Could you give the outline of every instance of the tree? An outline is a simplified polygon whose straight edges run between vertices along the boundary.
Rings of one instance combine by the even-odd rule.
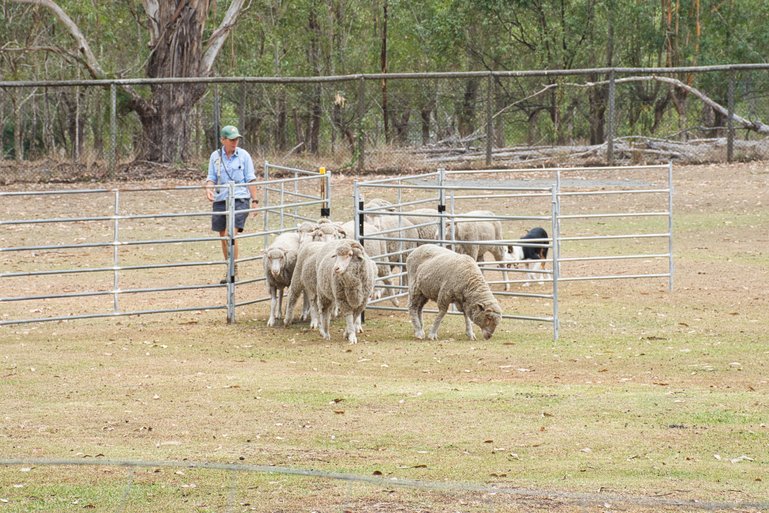
[[[207,77],[211,75],[217,56],[245,8],[245,0],[232,0],[226,12],[215,30],[204,40],[206,28],[214,14],[216,2],[205,0],[142,0],[148,28],[150,53],[145,70],[147,78]],[[192,126],[190,112],[206,91],[205,84],[152,84],[147,98],[129,85],[120,86],[127,96],[127,106],[138,114],[144,134],[136,157],[149,161],[170,162],[186,159]],[[13,0],[18,3],[32,4],[49,10],[66,30],[75,48],[58,49],[83,66],[93,79],[109,78],[77,23],[53,0]]]

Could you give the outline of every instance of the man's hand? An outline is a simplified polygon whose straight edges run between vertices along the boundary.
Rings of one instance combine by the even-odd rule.
[[[215,197],[213,183],[209,181],[207,182],[206,183],[206,195],[207,199],[211,202],[213,202]]]

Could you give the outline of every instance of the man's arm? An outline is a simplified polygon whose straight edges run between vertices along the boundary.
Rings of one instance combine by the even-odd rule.
[[[248,183],[248,188],[250,192],[251,198],[251,204],[257,203],[257,205],[259,201],[257,197],[257,188],[254,181]]]

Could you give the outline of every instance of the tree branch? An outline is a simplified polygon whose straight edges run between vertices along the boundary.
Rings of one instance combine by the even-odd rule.
[[[19,3],[25,3],[44,7],[50,10],[67,29],[77,45],[80,58],[94,79],[101,79],[107,77],[91,50],[87,41],[77,25],[56,3],[51,0],[13,0]]]
[[[78,47],[78,53],[74,54],[62,49],[61,51],[78,61],[82,62],[93,79],[103,79],[108,78],[92,51],[85,37],[78,26],[58,4],[52,0],[12,0],[18,3],[24,3],[44,7],[50,10],[66,28],[74,40]],[[129,95],[137,111],[145,112],[152,108],[131,86],[125,85],[122,87]]]
[[[228,9],[220,25],[212,34],[207,42],[207,48],[204,53],[201,65],[201,71],[204,76],[209,76],[212,70],[214,62],[226,39],[232,30],[238,18],[242,11],[250,7],[251,0],[249,2],[247,6],[243,6],[245,0],[233,0]]]
[[[645,77],[627,77],[615,80],[615,83],[620,83],[646,81],[655,81],[670,84],[687,91],[718,112],[728,119],[729,115],[728,109],[713,100],[699,90],[677,79],[670,77],[652,75]],[[769,134],[769,127],[760,121],[751,121],[733,113],[730,119],[748,129],[765,134]],[[600,85],[608,84],[608,80],[599,82],[586,82],[583,87],[590,87]],[[570,85],[581,86],[578,84],[567,84]]]

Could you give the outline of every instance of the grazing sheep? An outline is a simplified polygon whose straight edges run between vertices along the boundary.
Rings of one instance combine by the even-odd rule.
[[[366,252],[374,261],[378,262],[385,263],[384,258],[379,258],[387,252],[385,240],[365,240],[363,244]],[[390,277],[390,266],[377,264],[377,276],[386,286],[392,288],[393,282]],[[349,221],[340,227],[346,235],[347,239],[354,240],[355,228],[355,221]],[[376,235],[378,232],[377,227],[369,223],[364,222],[364,236]],[[376,287],[374,294],[374,298],[379,299],[383,296],[383,291],[381,287]],[[393,296],[390,300],[394,306],[399,306],[398,298]]]
[[[417,339],[423,339],[425,335],[422,322],[422,311],[428,300],[436,300],[439,312],[427,337],[431,340],[437,339],[439,326],[449,307],[453,303],[464,313],[467,336],[472,340],[476,339],[472,326],[473,322],[481,328],[484,339],[490,339],[501,319],[501,308],[484,279],[476,262],[468,255],[460,255],[436,245],[426,244],[414,250],[406,260],[409,277],[409,311]]]
[[[345,337],[351,345],[357,343],[357,333],[361,331],[361,315],[373,290],[377,271],[375,262],[366,254],[362,245],[356,241],[342,240],[326,244],[317,257],[317,304],[320,321],[320,332],[324,339],[330,339],[329,326],[332,313],[337,309],[346,319]]]
[[[266,325],[273,326],[276,320],[282,318],[282,302],[285,288],[290,285],[296,262],[301,237],[298,232],[281,233],[264,252],[263,261],[265,275],[271,299],[270,316]]]
[[[493,219],[480,219],[478,220],[459,220],[449,225],[447,238],[458,241],[497,241],[503,239],[501,222]],[[469,242],[471,243],[457,244],[455,249],[457,253],[470,255],[476,262],[483,262],[485,253],[491,253],[495,261],[502,262],[510,261],[508,254],[508,247],[503,244],[491,245]],[[484,217],[493,217],[497,215],[490,211],[478,210],[465,213],[465,215],[472,215]],[[510,290],[507,267],[503,264],[496,264],[501,266],[506,291]]]
[[[512,262],[522,261],[527,269],[527,279],[531,281],[535,281],[539,275],[539,284],[542,285],[545,279],[544,266],[548,252],[549,236],[546,230],[541,227],[535,227],[522,236],[520,240],[531,240],[534,245],[528,244],[515,244],[508,247],[508,260]],[[526,282],[523,286],[529,286],[531,282]],[[535,269],[541,271],[536,274]]]
[[[301,319],[305,320],[309,317],[311,321],[310,328],[318,328],[318,319],[316,307],[316,256],[327,243],[310,241],[302,245],[296,258],[296,264],[289,288],[287,299],[286,313],[283,324],[288,327],[293,321],[293,316],[294,307],[300,296],[304,295],[304,306]]]

